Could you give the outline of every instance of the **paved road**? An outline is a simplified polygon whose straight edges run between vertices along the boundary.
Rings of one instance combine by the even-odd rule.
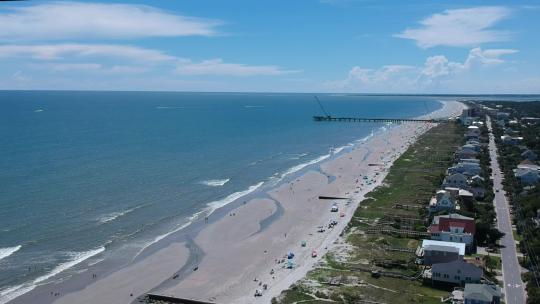
[[[487,126],[490,132],[489,139],[489,151],[490,155],[495,197],[494,202],[496,208],[498,229],[505,234],[500,243],[505,247],[501,251],[505,297],[506,304],[524,304],[526,296],[523,282],[521,278],[520,266],[517,257],[515,242],[513,236],[509,210],[509,205],[502,186],[502,175],[497,158],[497,151],[494,140],[490,118],[487,116]],[[499,192],[495,191],[500,188]]]

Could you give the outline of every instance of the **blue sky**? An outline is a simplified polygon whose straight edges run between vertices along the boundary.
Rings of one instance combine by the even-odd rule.
[[[0,2],[0,89],[125,90],[315,92],[406,93],[540,93],[540,40],[536,31],[540,28],[540,4],[530,1],[394,1],[363,0],[227,1],[185,0],[181,1],[66,2],[51,1]]]

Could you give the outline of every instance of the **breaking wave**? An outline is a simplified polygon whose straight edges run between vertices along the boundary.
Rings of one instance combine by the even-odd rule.
[[[58,265],[54,269],[47,273],[37,278],[30,282],[25,283],[20,285],[10,287],[0,290],[0,304],[4,304],[32,290],[45,281],[57,275],[62,272],[71,268],[92,257],[105,251],[105,247],[101,247],[96,249],[84,252],[76,252],[70,254],[71,258],[69,261]]]
[[[229,179],[212,179],[214,180],[209,180],[203,181],[200,183],[207,186],[216,187],[222,186],[224,185],[231,180]]]
[[[0,260],[1,260],[8,257],[19,250],[21,247],[21,245],[19,245],[17,246],[4,248],[0,248]]]

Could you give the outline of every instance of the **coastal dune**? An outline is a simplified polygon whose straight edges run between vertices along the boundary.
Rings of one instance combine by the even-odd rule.
[[[148,292],[170,296],[222,303],[266,303],[303,277],[336,242],[341,242],[340,235],[365,195],[381,183],[393,162],[422,134],[434,125],[430,124],[403,124],[376,135],[364,142],[358,144],[334,158],[319,165],[311,166],[300,175],[281,184],[256,198],[240,204],[224,216],[205,225],[193,240],[204,254],[196,269],[191,269],[176,279],[172,279],[189,259],[189,252],[184,243],[172,243],[139,261],[90,284],[84,289],[70,293],[57,299],[54,303],[130,303],[138,296]],[[458,115],[464,106],[460,102],[447,101],[441,110],[433,113],[429,117],[448,117]],[[285,257],[288,252],[294,252],[293,269],[286,268]],[[346,200],[320,200],[320,195],[346,197]],[[330,212],[333,203],[338,204],[339,212]],[[333,228],[326,227],[333,219],[339,223]],[[256,289],[262,290],[262,297],[253,297]],[[317,232],[319,226],[325,226],[325,232]],[[313,251],[317,251],[317,257],[311,257]],[[306,247],[300,245],[305,241]]]

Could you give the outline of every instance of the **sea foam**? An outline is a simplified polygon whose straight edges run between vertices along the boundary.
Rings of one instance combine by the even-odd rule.
[[[4,248],[0,248],[0,260],[1,260],[8,257],[19,250],[21,247],[21,245],[19,245],[17,246]]]
[[[207,186],[216,187],[222,186],[226,184],[226,183],[230,181],[230,179],[214,179],[212,180],[207,180],[200,182],[202,184]]]
[[[260,183],[250,186],[248,189],[230,194],[230,195],[220,200],[214,201],[207,204],[210,210],[209,209],[209,214],[213,213],[216,210],[231,203],[236,200],[240,198],[253,192],[259,188],[264,184],[264,182],[260,182]]]
[[[114,220],[120,217],[130,213],[140,208],[142,206],[138,206],[138,207],[133,208],[122,211],[117,212],[113,212],[102,216],[97,220],[101,223],[106,223]]]
[[[102,253],[105,249],[104,247],[100,247],[93,250],[82,252],[75,252],[70,254],[71,258],[69,261],[60,264],[53,269],[49,272],[37,278],[30,282],[25,283],[20,285],[9,287],[0,291],[0,304],[4,304],[32,290],[39,285],[45,281],[59,274],[64,271],[69,269],[98,254]]]

